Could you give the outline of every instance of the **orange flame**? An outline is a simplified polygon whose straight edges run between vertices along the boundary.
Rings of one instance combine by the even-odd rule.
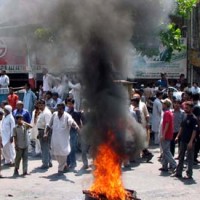
[[[97,155],[94,161],[94,164],[95,168],[93,173],[94,177],[94,182],[91,188],[90,187],[90,191],[94,192],[97,194],[105,195],[107,199],[112,200],[125,200],[126,198],[126,193],[127,193],[123,186],[121,178],[121,160],[119,156],[112,148],[109,144],[109,142],[99,146]]]

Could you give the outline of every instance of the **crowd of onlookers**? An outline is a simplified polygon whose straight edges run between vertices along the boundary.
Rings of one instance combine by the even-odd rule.
[[[187,164],[185,179],[191,179],[193,174],[193,165],[197,165],[199,163],[198,156],[200,148],[200,89],[195,81],[192,87],[189,87],[185,82],[184,74],[181,74],[179,79],[174,87],[179,91],[178,95],[170,89],[166,75],[167,74],[161,74],[161,79],[154,83],[155,87],[149,85],[138,90],[134,90],[131,100],[131,111],[136,119],[140,123],[146,128],[148,134],[150,129],[151,132],[150,137],[154,145],[159,145],[160,149],[160,155],[159,159],[161,162],[162,166],[159,170],[163,172],[171,172],[173,176],[180,178],[182,177],[183,168],[185,163]],[[175,158],[175,149],[177,143],[178,145],[178,156]],[[151,159],[153,156],[148,152],[146,157]],[[141,117],[138,117],[138,110],[140,113]]]
[[[88,109],[87,102],[81,99],[81,85],[78,79],[71,81],[65,76],[56,78],[49,74],[47,69],[43,69],[43,83],[38,92],[33,92],[29,83],[19,89],[24,91],[23,99],[19,99],[14,88],[9,88],[9,92],[7,100],[1,102],[0,115],[0,127],[1,143],[0,154],[3,159],[3,164],[14,168],[14,176],[19,175],[20,163],[22,159],[22,165],[23,175],[28,175],[28,156],[31,150],[33,156],[40,156],[42,162],[41,169],[46,170],[52,166],[52,158],[58,162],[58,174],[62,174],[67,171],[75,169],[77,165],[76,158],[78,136],[81,128],[87,121],[86,117]],[[146,131],[148,144],[159,145],[160,149],[160,155],[159,159],[162,165],[160,169],[163,172],[170,172],[177,177],[181,177],[185,161],[187,165],[186,175],[185,178],[192,178],[193,172],[193,165],[199,163],[198,159],[198,155],[200,147],[200,140],[199,136],[200,130],[200,103],[199,101],[200,89],[195,82],[191,88],[186,84],[184,75],[181,74],[174,87],[181,92],[178,96],[170,89],[166,74],[161,74],[161,79],[155,83],[144,85],[138,89],[133,89],[130,101],[129,111],[131,115]],[[136,156],[124,160],[123,167],[131,167],[131,162],[136,162],[139,156],[149,162],[154,156],[147,146]],[[81,152],[83,165],[81,169],[85,170],[89,167],[87,155],[88,151],[88,143],[80,136],[81,140]],[[178,146],[178,154],[176,154],[176,146]]]
[[[6,87],[9,91],[7,98],[1,102],[0,113],[0,158],[3,158],[3,164],[14,168],[14,175],[18,175],[20,162],[22,160],[23,175],[28,175],[28,154],[33,150],[33,156],[40,156],[42,160],[42,165],[40,168],[45,170],[52,166],[52,156],[59,162],[58,171],[61,175],[65,170],[74,169],[76,166],[76,156],[77,136],[80,128],[84,120],[83,112],[80,112],[80,94],[81,84],[76,80],[70,81],[63,75],[63,85],[61,78],[55,77],[48,73],[48,69],[43,68],[43,84],[37,93],[33,92],[29,83],[26,83],[25,86],[17,88],[9,88],[9,78],[6,74],[8,81]],[[23,98],[20,99],[18,95],[15,91],[16,89],[23,93]],[[83,167],[84,169],[88,168],[88,162],[86,158]],[[83,157],[87,158],[82,150]],[[0,85],[2,89],[4,85]]]

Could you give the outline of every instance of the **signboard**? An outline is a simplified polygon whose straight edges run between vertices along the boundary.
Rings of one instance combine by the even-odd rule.
[[[15,37],[0,37],[0,69],[5,70],[6,70],[7,73],[27,73],[27,59],[26,44],[23,38]]]
[[[171,79],[175,79],[179,78],[180,74],[185,74],[186,77],[187,73],[187,54],[186,49],[183,50],[179,52],[173,52],[172,58],[171,58],[170,62],[166,61],[165,62],[164,55],[167,54],[167,49],[166,49],[162,47],[162,48],[159,49],[160,53],[156,56],[150,57],[139,55],[132,56],[131,64],[130,61],[130,57],[129,60],[129,65],[131,65],[131,70],[135,79],[159,79],[161,73],[167,73],[167,77]],[[182,41],[185,42],[185,40]]]
[[[0,70],[6,70],[7,73],[27,73],[26,66],[27,65],[0,65]]]
[[[189,54],[190,64],[191,64],[197,67],[200,67],[200,52],[196,50],[190,50]]]

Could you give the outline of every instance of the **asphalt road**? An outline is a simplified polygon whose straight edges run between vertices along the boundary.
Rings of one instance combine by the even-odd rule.
[[[93,181],[92,176],[91,169],[84,171],[78,171],[82,165],[80,155],[77,155],[78,161],[77,172],[68,172],[61,176],[57,176],[57,167],[58,165],[56,161],[53,162],[53,167],[45,171],[37,168],[41,166],[41,162],[40,158],[34,158],[30,157],[29,162],[29,171],[31,175],[25,177],[21,176],[17,177],[12,177],[14,168],[3,167],[2,173],[4,178],[0,180],[0,200],[48,200],[82,200],[86,198],[81,191],[86,190],[91,186]],[[170,173],[162,173],[158,170],[161,166],[157,158],[159,155],[159,148],[150,148],[154,154],[152,161],[153,162],[147,163],[141,160],[133,164],[133,166],[129,169],[123,169],[123,173],[122,177],[125,188],[135,190],[137,193],[137,197],[143,200],[158,200],[162,199],[173,200],[195,200],[199,199],[200,187],[200,165],[195,166],[193,180],[186,180],[170,177]],[[20,169],[19,173],[22,173],[21,167]]]

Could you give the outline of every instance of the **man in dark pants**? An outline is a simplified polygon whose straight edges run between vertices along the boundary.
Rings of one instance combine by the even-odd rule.
[[[200,111],[199,98],[199,94],[197,93],[195,94],[193,94],[193,102],[194,104],[193,113],[197,118],[199,125],[200,125]],[[200,129],[199,129],[197,133],[195,141],[194,154],[194,164],[196,164],[200,163],[200,161],[196,158],[198,158],[198,154],[200,149]],[[200,126],[198,127],[200,128]]]
[[[2,144],[1,131],[0,132],[0,178],[2,178],[1,171],[1,154]],[[1,126],[1,122],[3,118],[4,113],[1,109],[0,112],[0,124]]]
[[[172,175],[175,177],[181,178],[183,169],[185,154],[187,150],[187,165],[186,176],[183,178],[190,179],[191,179],[193,174],[193,170],[194,152],[194,144],[196,136],[196,134],[199,128],[197,119],[193,113],[193,102],[189,101],[187,101],[186,103],[185,101],[185,106],[184,111],[185,109],[186,116],[182,123],[181,122],[181,127],[175,141],[179,141],[177,140],[180,139],[180,145],[179,162],[176,171],[176,173]]]
[[[70,141],[71,151],[67,158],[67,164],[69,168],[73,169],[75,168],[77,164],[76,163],[76,159],[77,143],[77,139],[78,133],[76,129],[72,127],[71,126],[70,133]],[[67,99],[68,112],[72,117],[79,127],[81,127],[81,113],[76,111],[74,108],[74,99],[70,98]]]
[[[173,117],[174,125],[173,138],[170,144],[170,150],[173,156],[175,155],[175,145],[176,147],[175,139],[177,136],[182,122],[185,116],[185,114],[183,110],[181,108],[181,100],[174,98],[173,103],[174,110],[173,111]],[[180,143],[178,140],[178,153],[179,151]]]
[[[37,122],[38,134],[38,138],[40,141],[41,148],[42,160],[42,164],[41,169],[47,169],[50,167],[52,167],[52,163],[50,153],[50,143],[51,135],[49,134],[47,138],[45,135],[45,131],[49,124],[52,114],[50,110],[48,108],[45,103],[45,100],[39,100],[39,101],[38,105],[41,111],[40,116],[39,114]]]

